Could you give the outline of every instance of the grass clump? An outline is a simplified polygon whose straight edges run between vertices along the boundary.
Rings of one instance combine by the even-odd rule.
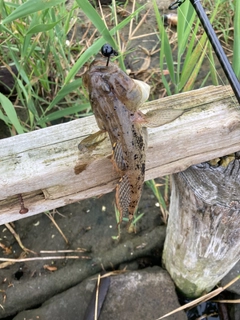
[[[216,69],[212,48],[209,42],[206,34],[201,27],[200,22],[193,7],[189,1],[185,1],[178,9],[177,45],[177,59],[173,58],[172,48],[170,44],[169,38],[161,16],[157,7],[156,0],[153,0],[154,10],[156,17],[160,36],[161,46],[159,61],[161,70],[167,69],[169,74],[168,79],[162,72],[162,81],[169,95],[193,89],[198,79],[198,75],[202,68],[203,62],[209,65],[209,72],[198,86],[201,87],[205,85],[206,81],[210,78],[213,85],[218,85],[218,78],[220,77]],[[238,77],[239,75],[238,69],[240,64],[236,59],[237,51],[240,45],[240,39],[239,34],[240,26],[238,22],[238,15],[233,20],[233,10],[236,10],[236,14],[239,15],[239,2],[235,0],[234,4],[227,1],[218,0],[214,3],[214,7],[205,1],[205,5],[208,5],[209,10],[209,20],[217,31],[220,25],[222,30],[219,30],[225,41],[229,41],[231,32],[231,28],[227,24],[234,20],[234,25],[235,29],[234,36],[234,47],[235,49],[233,61],[234,60],[233,66]],[[226,19],[223,20],[223,13],[229,12]],[[229,6],[232,11],[226,10]],[[221,84],[224,84],[222,79],[220,79]]]
[[[81,50],[82,46],[75,43],[71,37],[70,33],[76,22],[78,9],[76,5],[67,10],[63,1],[58,0],[45,2],[40,0],[35,6],[31,1],[24,2],[16,1],[13,3],[6,3],[2,2],[2,11],[0,28],[1,36],[0,40],[1,44],[0,49],[1,65],[6,67],[13,66],[17,67],[17,75],[15,80],[16,86],[13,90],[17,90],[17,98],[12,106],[9,101],[6,109],[10,110],[24,110],[24,117],[17,123],[15,119],[9,115],[7,120],[1,117],[7,124],[11,124],[15,127],[20,125],[22,128],[22,132],[30,131],[38,127],[44,127],[51,121],[73,114],[77,114],[88,110],[89,105],[79,89],[81,86],[81,79],[77,79],[77,85],[72,87],[72,93],[68,92],[63,98],[61,104],[49,107],[53,99],[59,90],[64,84],[65,79],[74,61],[75,52]],[[67,105],[69,109],[66,111],[61,107]],[[2,106],[7,106],[3,102]]]
[[[156,198],[157,199],[160,210],[161,216],[164,223],[165,224],[167,224],[168,216],[168,208],[169,188],[169,176],[166,176],[163,184],[158,184],[154,179],[147,181],[146,180],[146,185],[151,189]],[[162,190],[159,189],[162,188]],[[163,192],[164,196],[162,194]]]
[[[18,73],[16,79],[17,99],[14,103],[7,101],[0,94],[0,100],[4,110],[0,114],[0,118],[10,127],[12,134],[21,133],[49,125],[53,121],[59,121],[62,117],[69,118],[88,115],[90,111],[90,106],[84,90],[82,91],[81,70],[84,64],[94,55],[99,52],[102,45],[107,42],[113,46],[117,47],[113,35],[128,23],[142,10],[144,6],[139,8],[110,30],[106,26],[97,12],[87,0],[76,0],[68,10],[63,0],[39,0],[36,6],[34,0],[23,1],[17,0],[13,3],[1,2],[0,45],[1,65],[5,66],[11,71],[9,66],[16,66]],[[93,39],[89,42],[87,38],[89,33],[85,33],[86,38],[78,43],[73,36],[76,25],[81,23],[78,17],[79,9],[90,19],[89,30],[93,24],[98,29],[98,40]],[[25,118],[20,121],[16,113],[20,108],[25,111]],[[79,78],[75,76],[79,73]]]
[[[114,0],[111,9],[111,18],[112,28],[106,27],[106,17],[100,15],[87,0],[76,0],[70,7],[66,8],[65,1],[61,0],[38,1],[36,5],[34,0],[16,0],[12,2],[1,1],[0,45],[1,66],[16,66],[18,73],[16,80],[17,99],[13,104],[0,96],[3,109],[0,113],[0,117],[11,129],[13,134],[29,131],[46,126],[64,117],[69,118],[84,116],[90,114],[90,106],[85,92],[82,88],[81,76],[84,64],[93,56],[97,54],[104,43],[108,42],[120,53],[119,58],[120,66],[125,69],[123,57],[131,47],[131,43],[139,37],[147,38],[154,33],[142,35],[136,35],[139,28],[147,18],[149,11],[142,17],[138,16],[144,6],[136,8],[137,4],[133,1],[132,12],[127,12],[126,5],[121,8],[124,18],[118,23],[117,6]],[[165,28],[155,0],[153,0],[153,7],[158,27],[160,48],[159,64],[160,70],[168,70],[167,75],[162,71],[162,82],[168,95],[192,89],[196,82],[197,77],[207,52],[210,63],[209,72],[199,86],[204,85],[210,76],[213,84],[218,84],[218,76],[216,71],[214,58],[205,34],[201,34],[201,28],[195,12],[190,2],[186,0],[178,10],[177,44],[177,58],[173,57],[171,44],[168,35],[169,30]],[[209,16],[215,27],[222,29],[222,38],[226,41],[234,41],[233,60],[233,65],[238,77],[240,72],[239,53],[239,32],[240,26],[237,22],[240,14],[239,1],[225,1],[217,0],[213,10]],[[80,11],[89,19],[88,30],[94,26],[95,31],[91,32],[96,36],[89,38],[90,33],[86,31],[83,39],[77,41],[75,36],[76,26],[82,23],[78,17]],[[128,39],[118,32],[129,23]],[[20,109],[26,111],[20,122],[18,115]],[[226,28],[228,23],[234,23],[234,36],[230,28]],[[138,19],[137,27],[133,28],[133,18]],[[226,5],[229,10],[227,18],[223,19],[226,15]],[[203,2],[211,9],[209,1]],[[154,82],[154,73],[149,81]],[[233,11],[236,15],[233,20]]]

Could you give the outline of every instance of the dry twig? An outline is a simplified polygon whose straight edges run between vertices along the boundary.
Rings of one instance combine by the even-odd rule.
[[[98,316],[98,304],[99,292],[100,278],[101,278],[99,273],[97,281],[96,293],[95,306],[94,320],[97,320]]]
[[[69,244],[68,240],[58,225],[55,220],[53,216],[56,211],[57,213],[59,212],[55,209],[52,214],[50,213],[46,213],[47,217],[50,219],[57,229],[64,239],[67,245],[68,244]]]
[[[68,259],[91,259],[91,257],[87,256],[51,256],[49,257],[40,257],[22,258],[18,259],[4,258],[0,258],[0,261],[13,262],[15,263],[18,262],[34,261],[39,260],[51,260]]]
[[[28,253],[29,252],[35,254],[36,254],[35,252],[27,248],[23,245],[21,240],[19,236],[15,231],[14,228],[9,224],[11,223],[9,223],[5,224],[5,225],[12,234],[18,243],[21,248],[22,248],[24,252]]]

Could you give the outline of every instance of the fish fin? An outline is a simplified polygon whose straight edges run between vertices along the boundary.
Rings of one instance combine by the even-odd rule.
[[[121,223],[123,216],[125,216],[128,212],[130,201],[130,184],[128,176],[125,174],[119,181],[116,188],[116,203],[119,213],[120,211],[120,216],[119,223]]]
[[[114,142],[112,151],[113,153],[113,159],[114,165],[115,165],[117,170],[124,171],[128,168],[127,167],[126,160],[124,160],[124,156],[122,146],[120,142],[121,141],[119,141],[115,143]]]
[[[148,127],[157,127],[173,121],[179,117],[184,113],[184,109],[161,109],[159,110],[149,111],[145,114],[141,112],[143,111],[138,110],[132,115],[131,115],[130,119],[133,123],[143,125],[141,126]]]
[[[91,150],[93,149],[103,141],[105,140],[107,136],[107,132],[103,130],[100,130],[93,134],[92,134],[85,138],[79,143],[78,148],[80,151],[84,151],[86,148]]]
[[[161,109],[153,111],[149,111],[144,115],[145,117],[145,121],[147,121],[143,124],[147,127],[156,127],[169,123],[173,121],[182,115],[185,111],[184,109],[173,109],[167,108],[165,109]]]
[[[131,122],[141,124],[144,126],[148,124],[148,117],[139,110],[138,110],[135,112],[130,117]]]

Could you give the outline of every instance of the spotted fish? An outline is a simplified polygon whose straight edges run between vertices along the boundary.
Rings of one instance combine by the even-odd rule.
[[[112,145],[112,160],[115,168],[121,176],[116,188],[116,204],[120,214],[121,218],[128,214],[130,222],[131,221],[138,205],[141,196],[145,174],[146,151],[147,145],[147,132],[144,126],[146,120],[144,114],[138,109],[149,96],[150,87],[145,83],[132,79],[115,64],[111,63],[106,67],[106,60],[94,60],[90,66],[89,70],[83,75],[83,82],[89,93],[89,97],[93,112],[100,130],[99,133],[107,131]]]
[[[100,131],[83,140],[79,145],[90,145],[91,137],[96,141],[96,137],[100,137],[104,133],[108,133],[112,146],[112,160],[115,168],[121,177],[116,188],[116,204],[120,214],[120,223],[123,216],[128,215],[130,222],[136,210],[141,196],[145,175],[146,152],[147,146],[147,131],[146,127],[156,127],[172,121],[184,113],[184,109],[167,109],[163,106],[157,114],[149,112],[145,115],[139,109],[148,98],[151,87],[144,82],[132,79],[125,73],[115,63],[109,63],[106,67],[106,60],[96,59],[91,64],[88,71],[83,76],[83,84],[87,88],[92,109],[99,127]]]

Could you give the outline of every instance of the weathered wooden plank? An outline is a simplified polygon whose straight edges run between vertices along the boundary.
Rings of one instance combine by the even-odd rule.
[[[84,137],[98,130],[94,117],[88,117],[21,135],[1,140],[0,145],[1,164],[0,169],[0,224],[16,220],[77,201],[109,192],[113,190],[118,179],[110,160],[111,148],[109,141],[105,141],[93,150],[80,153],[77,146]],[[146,180],[172,173],[181,171],[192,165],[240,150],[240,122],[239,107],[229,87],[210,87],[184,93],[147,103],[143,107],[143,112],[150,110],[158,110],[160,118],[170,108],[183,108],[188,109],[182,116],[172,122],[156,128],[149,129],[149,138],[146,168]],[[17,195],[22,192],[25,204],[29,211],[26,215],[19,214],[20,206]]]

